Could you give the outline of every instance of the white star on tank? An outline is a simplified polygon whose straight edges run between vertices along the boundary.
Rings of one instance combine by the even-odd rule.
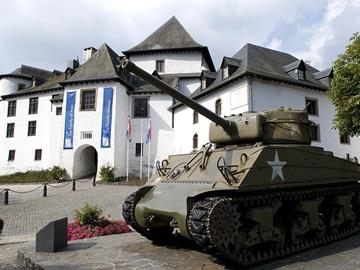
[[[271,166],[273,171],[272,170],[272,175],[271,182],[278,176],[282,179],[283,183],[285,181],[284,178],[282,170],[282,167],[288,162],[282,161],[279,160],[279,159],[277,150],[276,149],[274,161],[267,161],[267,163]]]

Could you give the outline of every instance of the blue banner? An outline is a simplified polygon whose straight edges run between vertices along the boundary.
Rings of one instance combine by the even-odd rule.
[[[67,92],[66,103],[65,121],[64,138],[64,144],[63,148],[66,149],[73,149],[73,143],[74,123],[74,112],[76,93],[75,91],[71,92]]]
[[[113,92],[113,88],[104,88],[103,103],[102,119],[101,140],[101,148],[109,148],[110,146],[111,138],[111,134],[112,114]]]

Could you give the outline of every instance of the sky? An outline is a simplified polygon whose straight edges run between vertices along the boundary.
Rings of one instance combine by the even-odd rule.
[[[198,43],[208,46],[215,65],[218,69],[223,56],[233,56],[246,42],[289,53],[310,63],[319,70],[330,67],[337,56],[343,52],[352,34],[360,31],[360,0],[207,0],[77,0],[0,0],[0,74],[11,72],[22,64],[29,65],[51,70],[65,70],[67,61],[74,58],[82,59],[82,49],[91,46],[98,48],[105,42],[118,53],[134,46],[143,40],[160,26],[174,15]]]

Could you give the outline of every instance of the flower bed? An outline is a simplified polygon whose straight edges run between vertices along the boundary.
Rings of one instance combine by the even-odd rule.
[[[95,237],[104,235],[117,234],[132,232],[131,231],[127,224],[122,220],[109,220],[105,224],[96,226],[90,225],[82,225],[78,220],[68,224],[67,228],[68,232],[68,240],[75,240]]]

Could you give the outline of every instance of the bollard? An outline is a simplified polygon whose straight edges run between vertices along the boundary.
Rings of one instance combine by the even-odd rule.
[[[9,190],[7,189],[5,189],[4,194],[4,204],[7,205],[8,205]]]
[[[72,191],[75,191],[76,190],[76,186],[75,179],[73,179],[72,182]]]
[[[47,183],[44,183],[43,193],[43,197],[47,197]]]
[[[96,173],[95,176],[93,178],[92,182],[92,186],[94,186],[95,188],[96,184]]]

